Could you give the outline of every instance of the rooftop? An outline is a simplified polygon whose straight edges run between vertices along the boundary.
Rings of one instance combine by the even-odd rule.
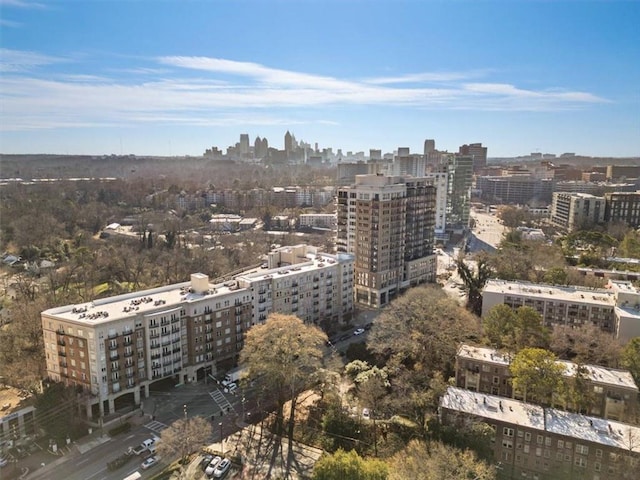
[[[554,285],[538,284],[526,282],[510,281],[491,279],[485,285],[483,292],[492,293],[499,293],[513,295],[534,296],[540,299],[549,300],[557,300],[568,301],[582,304],[605,305],[615,307],[616,303],[615,293],[610,290],[602,289],[592,289],[584,287],[572,286],[562,287]]]
[[[565,436],[577,440],[581,440],[640,453],[640,427],[634,426],[613,421],[534,405],[511,399],[479,393],[455,387],[449,387],[446,393],[440,400],[440,407],[492,420]]]
[[[638,387],[629,371],[609,368],[597,365],[583,365],[585,376],[595,383],[605,384],[632,389],[638,391]],[[493,348],[473,346],[465,344],[460,346],[457,355],[462,358],[474,359],[480,361],[506,366],[510,365],[510,359],[508,354],[499,352]],[[576,374],[577,364],[569,361],[561,360],[557,361],[565,366],[565,376],[573,377]]]
[[[34,398],[29,392],[7,385],[0,384],[0,419],[31,405],[34,403]]]

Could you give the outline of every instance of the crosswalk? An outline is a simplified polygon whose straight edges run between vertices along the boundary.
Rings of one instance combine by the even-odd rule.
[[[235,410],[232,405],[218,388],[208,393],[211,397],[216,403],[222,412],[230,412],[231,410]]]
[[[161,422],[157,421],[152,421],[144,425],[144,427],[154,432],[159,433],[166,428],[167,428],[167,425]]]

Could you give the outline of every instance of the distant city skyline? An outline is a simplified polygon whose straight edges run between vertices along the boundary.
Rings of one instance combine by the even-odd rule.
[[[514,1],[452,2],[407,0],[199,1],[61,1],[0,0],[0,153],[183,155],[199,156],[212,145],[224,150],[238,142],[240,134],[269,139],[269,147],[283,149],[287,129],[300,141],[345,152],[379,149],[387,153],[406,146],[414,153],[422,153],[425,139],[435,139],[435,148],[457,153],[459,145],[483,142],[491,158],[521,156],[532,152],[617,157],[640,156],[640,1]]]

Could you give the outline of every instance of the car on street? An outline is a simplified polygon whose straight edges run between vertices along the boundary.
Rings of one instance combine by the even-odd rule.
[[[210,462],[206,468],[204,473],[208,476],[212,476],[215,470],[218,465],[222,460],[223,459],[219,456],[215,456]]]
[[[233,393],[238,387],[237,383],[233,382],[226,385],[226,389],[229,393]]]
[[[366,331],[365,330],[364,328],[357,328],[352,334],[357,336],[362,334]]]
[[[362,413],[362,418],[368,420],[370,419],[370,412],[369,408],[363,408]]]
[[[225,457],[218,465],[215,469],[213,473],[213,477],[216,478],[221,478],[226,474],[229,469],[231,465],[231,461]]]
[[[151,467],[157,463],[157,457],[153,456],[151,456],[142,462],[141,467],[144,471],[145,470]]]
[[[0,467],[5,467],[8,463],[8,459],[4,457],[0,457]]]

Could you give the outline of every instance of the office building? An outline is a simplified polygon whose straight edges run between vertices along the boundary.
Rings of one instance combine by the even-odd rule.
[[[486,167],[487,163],[487,147],[483,147],[481,143],[471,143],[473,144],[466,145],[466,144],[459,147],[459,155],[464,156],[469,156],[472,158],[473,168],[473,172],[477,172],[482,169]]]
[[[203,378],[206,374],[234,364],[242,347],[246,331],[256,324],[264,323],[270,313],[294,314],[306,322],[334,328],[351,316],[353,309],[353,256],[346,254],[332,255],[318,252],[314,247],[299,245],[269,252],[266,267],[246,271],[225,281],[210,282],[208,276],[200,273],[192,274],[190,281],[47,310],[41,313],[47,372],[50,379],[79,387],[85,392],[88,418],[113,413],[122,402],[139,405],[142,397],[148,397],[150,384],[160,380],[171,379],[177,383],[187,383]]]
[[[551,215],[551,221],[554,225],[564,229],[569,232],[577,230],[593,225],[603,223],[605,216],[605,201],[604,197],[598,197],[593,195],[581,193],[576,193],[554,192],[552,200]]]
[[[481,423],[488,425],[493,432],[490,440],[495,459],[500,471],[501,478],[539,480],[605,480],[632,477],[622,477],[623,472],[628,472],[632,464],[636,464],[640,455],[640,428],[629,424],[530,404],[515,400],[453,387],[449,387],[440,401],[439,414],[442,423],[467,430],[470,424]]]
[[[552,179],[542,179],[528,174],[523,175],[483,176],[476,177],[476,189],[480,191],[480,197],[485,203],[498,204],[527,205],[533,206],[544,205],[548,205],[551,201],[553,189],[553,183]]]
[[[454,231],[463,231],[468,228],[470,216],[471,196],[471,191],[473,179],[473,159],[471,156],[449,155],[446,166],[447,178],[448,182],[446,218],[447,224],[447,230]]]
[[[640,294],[630,281],[615,280],[610,279],[606,288],[600,289],[572,286],[565,287],[525,282],[497,280],[488,280],[483,290],[482,317],[497,304],[504,304],[516,309],[521,306],[529,306],[535,309],[542,317],[544,324],[548,326],[558,325],[577,326],[592,324],[624,341],[640,335]]]
[[[570,361],[559,360],[556,362],[564,367],[564,375],[567,380],[574,379],[579,371],[585,391],[589,392],[591,403],[587,414],[619,421],[631,421],[635,413],[638,397],[638,387],[629,371],[609,368],[596,365],[578,365]],[[513,356],[488,347],[474,346],[462,344],[456,354],[456,386],[478,392],[519,399],[523,399],[522,393],[512,388],[510,366]],[[555,397],[548,400],[553,406],[574,411],[578,410],[575,405],[564,404],[565,399]]]
[[[435,211],[435,189],[432,179],[375,175],[357,175],[354,185],[339,188],[337,202],[337,237],[336,244],[338,252],[345,252],[355,255],[354,295],[358,303],[377,308],[386,305],[404,289],[422,283],[435,281],[435,257],[433,253]]]

